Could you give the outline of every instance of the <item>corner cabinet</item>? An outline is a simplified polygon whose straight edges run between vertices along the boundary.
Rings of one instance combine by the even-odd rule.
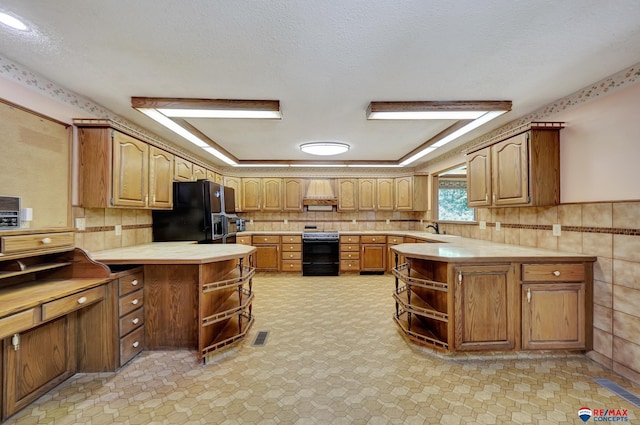
[[[226,175],[223,179],[223,184],[228,187],[234,189],[235,199],[235,209],[237,213],[243,211],[242,206],[243,193],[242,188],[242,179],[238,177],[227,177]]]
[[[542,206],[557,205],[560,201],[559,191],[560,185],[559,130],[564,127],[562,123],[531,123],[514,134],[468,152],[467,157],[467,186],[469,207],[498,206]]]

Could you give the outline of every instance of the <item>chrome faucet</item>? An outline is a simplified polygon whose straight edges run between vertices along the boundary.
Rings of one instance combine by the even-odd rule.
[[[435,232],[435,234],[439,234],[439,227],[437,221],[436,223],[429,225],[428,225],[425,227],[426,229],[433,228]]]

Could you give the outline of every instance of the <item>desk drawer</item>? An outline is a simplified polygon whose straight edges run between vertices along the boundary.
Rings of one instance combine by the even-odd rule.
[[[84,307],[101,300],[105,298],[105,286],[101,284],[101,286],[83,291],[79,293],[46,303],[42,305],[42,320],[46,321],[56,317],[64,315]]]
[[[120,318],[120,338],[128,334],[133,330],[143,325],[144,323],[144,308],[142,307]]]
[[[122,296],[132,292],[143,287],[143,272],[140,272],[126,276],[119,279],[119,295]]]
[[[585,278],[585,269],[583,263],[575,263],[571,264],[522,264],[522,280],[526,282],[582,282]]]
[[[23,331],[35,326],[37,320],[36,309],[32,308],[0,319],[0,339],[4,338]]]
[[[144,302],[143,297],[143,291],[144,290],[140,289],[136,291],[125,296],[120,298],[119,303],[119,313],[120,317],[124,316],[137,309],[143,306]]]
[[[1,238],[0,249],[3,254],[7,254],[19,252],[53,248],[65,246],[73,246],[74,242],[74,236],[72,232],[64,232],[62,233],[47,233],[27,235],[6,236]]]
[[[125,364],[143,350],[144,346],[144,327],[140,327],[124,337],[120,341],[120,366]]]

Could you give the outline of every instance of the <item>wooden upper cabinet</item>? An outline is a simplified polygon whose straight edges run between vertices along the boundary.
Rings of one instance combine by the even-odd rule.
[[[468,154],[467,158],[468,180],[468,203],[469,207],[486,206],[547,206],[560,204],[559,192],[560,188],[559,128],[533,127],[531,129]]]
[[[236,212],[243,211],[242,206],[242,182],[241,178],[237,177],[231,177],[225,176],[223,179],[223,185],[234,189],[235,201],[235,208]]]
[[[174,164],[174,181],[193,181],[193,164],[189,161],[179,157],[175,157]]]
[[[263,178],[261,183],[262,187],[262,211],[282,211],[282,178]]]
[[[395,178],[395,210],[406,210],[410,211],[414,209],[413,200],[414,196],[413,185],[413,177],[410,176],[406,177]]]
[[[242,206],[242,211],[258,211],[261,209],[262,179],[260,178],[242,178],[242,188],[241,192]]]
[[[491,164],[491,147],[487,147],[468,155],[467,160],[467,205],[470,207],[479,207],[491,205],[492,199]]]
[[[358,179],[358,209],[362,211],[363,210],[375,210],[377,205],[376,194],[376,179],[372,178],[367,179]]]
[[[392,211],[394,208],[394,178],[378,178],[377,181],[377,210],[386,211]]]
[[[206,179],[207,177],[207,172],[206,168],[196,164],[192,164],[192,176],[193,180],[197,180]]]
[[[173,205],[173,190],[172,186],[174,166],[174,156],[167,152],[153,146],[151,146],[149,152],[149,206],[152,208],[165,208],[170,209]]]
[[[206,172],[206,179],[218,183],[222,185],[223,183],[223,176],[217,173],[207,169]]]
[[[148,163],[149,147],[146,143],[125,134],[113,130],[112,136],[113,140],[113,206],[139,207],[143,208],[147,206],[148,198]]]
[[[283,187],[284,191],[283,200],[283,211],[303,211],[303,195],[304,185],[302,179],[292,178],[285,178],[283,181]]]
[[[337,208],[338,211],[356,211],[358,208],[358,196],[357,198],[358,190],[358,179],[338,179],[337,184],[337,197],[338,195]]]

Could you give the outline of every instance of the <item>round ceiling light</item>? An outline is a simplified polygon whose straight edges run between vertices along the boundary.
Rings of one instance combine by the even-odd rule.
[[[306,143],[300,146],[301,151],[314,155],[318,155],[327,156],[340,154],[348,151],[351,148],[348,144],[336,142],[312,142]]]

